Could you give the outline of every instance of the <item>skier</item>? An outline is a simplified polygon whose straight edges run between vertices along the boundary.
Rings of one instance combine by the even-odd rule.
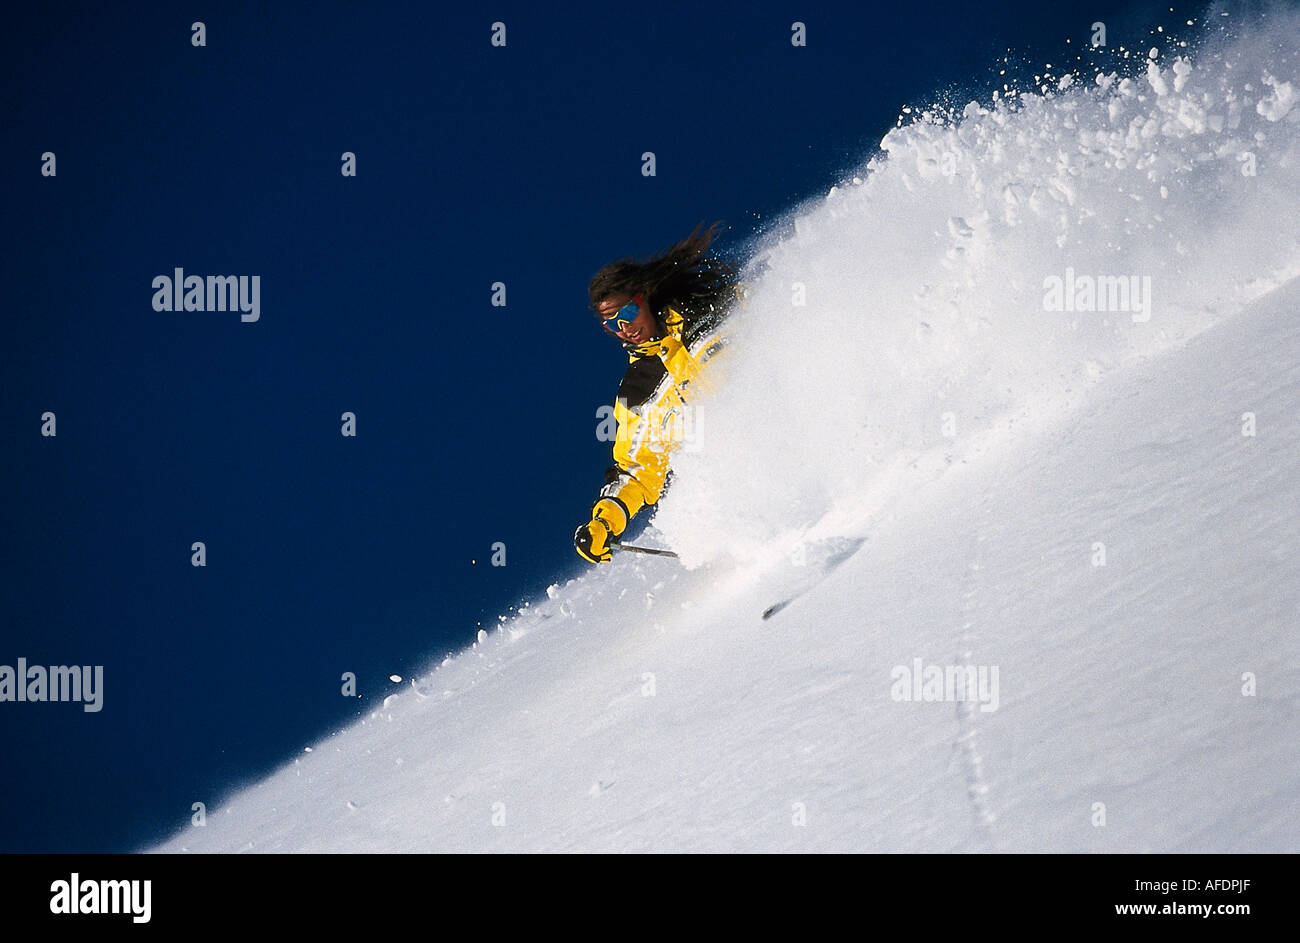
[[[701,233],[702,222],[689,235],[644,263],[625,258],[605,265],[589,283],[590,304],[606,332],[621,340],[630,362],[618,390],[614,414],[617,424],[613,459],[589,520],[577,529],[574,540],[578,554],[591,563],[609,562],[612,546],[641,507],[657,503],[669,472],[669,454],[681,437],[691,384],[697,380],[700,368],[726,344],[716,332],[732,301],[742,296],[736,270],[730,263],[706,254],[721,224],[716,222]]]

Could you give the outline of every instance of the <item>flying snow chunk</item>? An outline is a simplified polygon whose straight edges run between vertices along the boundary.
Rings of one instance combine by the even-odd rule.
[[[973,230],[963,217],[950,217],[947,223],[948,229],[951,235],[958,238],[970,238],[973,234]]]
[[[1278,122],[1287,116],[1296,102],[1298,96],[1292,83],[1279,81],[1270,75],[1265,75],[1263,81],[1265,85],[1271,86],[1273,90],[1272,95],[1261,99],[1256,105],[1256,110],[1259,115],[1272,122]]]
[[[401,683],[402,679],[401,675],[394,674],[390,674],[389,680],[394,683]]]

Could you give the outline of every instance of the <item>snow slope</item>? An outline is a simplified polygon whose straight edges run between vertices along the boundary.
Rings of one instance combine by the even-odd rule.
[[[943,476],[877,526],[864,550],[773,621],[758,618],[770,598],[761,581],[713,595],[709,570],[684,571],[670,561],[624,556],[598,575],[575,580],[433,673],[365,721],[323,743],[162,846],[167,851],[775,850],[1300,851],[1300,645],[1296,626],[1300,601],[1300,283],[1293,283],[1182,350],[1100,386],[1090,404],[1050,434],[1025,437]],[[970,703],[894,701],[891,670],[914,660],[999,667],[999,705],[987,712]],[[1240,416],[1257,415],[1257,436],[1242,436]],[[1255,697],[1241,695],[1244,671],[1258,678]],[[1092,566],[1094,541],[1106,544],[1106,566]],[[1093,826],[1094,803],[1105,803],[1106,825]],[[802,802],[807,825],[793,825]]]
[[[561,586],[388,700],[383,708],[210,811],[205,828],[184,828],[157,851],[849,850],[882,851],[1300,851],[1300,488],[1300,213],[1300,140],[1295,15],[1279,14],[1254,32],[1204,40],[1180,66],[1160,53],[1129,76],[1106,74],[900,126],[882,141],[882,154],[824,201],[800,208],[761,245],[748,274],[752,299],[735,318],[727,362],[648,536],[679,548],[683,561],[624,555]],[[1151,278],[1148,311],[1050,311],[1044,285],[1067,272]],[[984,699],[903,700],[902,673],[922,668],[984,670]],[[768,622],[761,611],[813,577],[821,537],[866,536],[863,548]]]

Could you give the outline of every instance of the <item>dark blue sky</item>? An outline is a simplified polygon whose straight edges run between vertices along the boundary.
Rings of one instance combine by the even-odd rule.
[[[213,807],[231,788],[265,774],[318,737],[375,708],[393,671],[406,676],[468,643],[483,622],[583,569],[570,542],[600,486],[610,447],[595,437],[597,407],[611,402],[626,359],[586,312],[586,281],[607,260],[657,251],[703,220],[725,219],[732,248],[869,154],[902,105],[954,88],[984,97],[1003,51],[1059,58],[1066,38],[1085,43],[1093,20],[1107,21],[1112,46],[1140,37],[1167,5],[1008,3],[989,9],[970,4],[687,3],[574,5],[335,4],[35,4],[6,22],[3,174],[5,283],[0,664],[104,665],[104,710],[87,714],[74,704],[0,703],[0,748],[5,756],[0,851],[119,851],[139,847],[188,822],[193,801]],[[154,312],[152,280],[178,266],[188,274],[261,276],[261,320],[248,324],[231,312]],[[356,672],[361,700],[340,695],[342,672]],[[507,567],[487,566],[494,540],[506,543]],[[790,46],[792,21],[807,23],[808,47]],[[339,435],[342,412],[357,413],[358,437]],[[207,543],[207,567],[190,566],[191,542]],[[191,46],[190,22],[206,23],[207,47]],[[341,152],[357,154],[357,177],[340,175]],[[490,306],[494,281],[507,284],[507,308]],[[57,438],[39,435],[44,412],[57,414]],[[495,20],[506,22],[506,48],[489,44]],[[640,175],[642,152],[656,153],[657,176]],[[56,154],[57,177],[41,177],[41,154]],[[619,612],[601,630],[619,632]]]

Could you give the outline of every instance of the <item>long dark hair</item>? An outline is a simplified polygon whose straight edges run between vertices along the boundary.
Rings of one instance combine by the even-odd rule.
[[[687,324],[687,332],[693,338],[721,320],[734,297],[738,271],[731,262],[707,253],[722,224],[719,220],[703,230],[703,221],[689,235],[645,261],[629,258],[620,259],[603,266],[589,282],[589,304],[594,311],[605,298],[642,293],[656,318],[662,319],[661,312],[670,304],[681,313]]]

